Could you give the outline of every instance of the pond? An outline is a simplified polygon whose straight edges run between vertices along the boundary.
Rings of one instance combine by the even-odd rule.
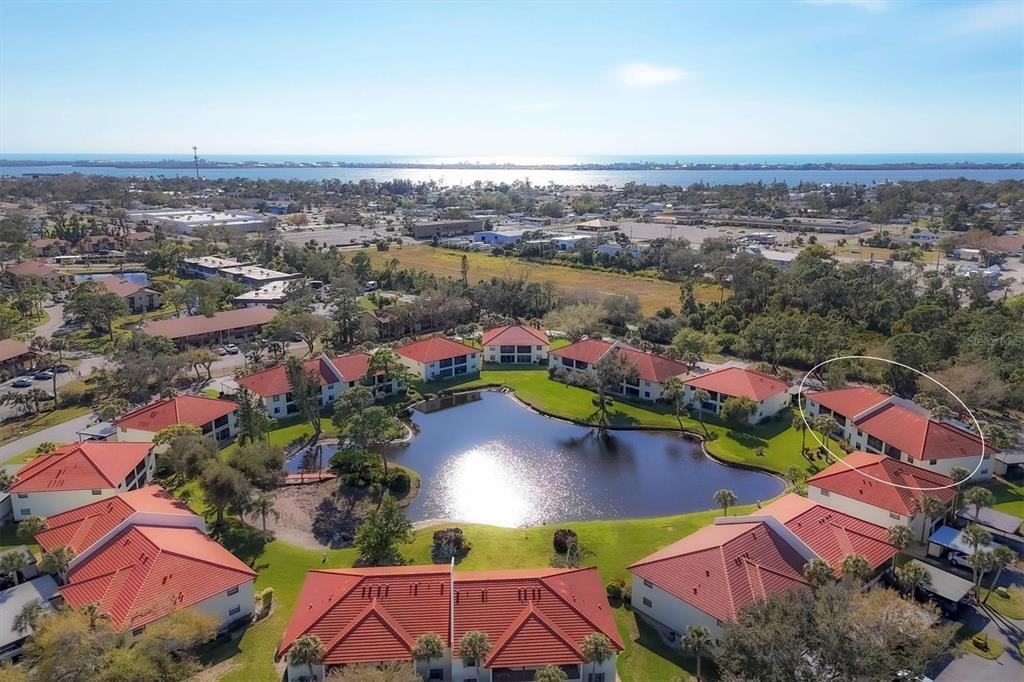
[[[410,520],[441,519],[514,527],[573,520],[650,517],[714,508],[712,494],[721,487],[733,490],[741,504],[769,499],[782,491],[785,483],[769,474],[726,466],[704,456],[699,445],[670,432],[611,431],[609,439],[601,439],[593,429],[549,418],[530,410],[508,394],[487,390],[458,406],[430,412],[414,411],[412,419],[419,431],[408,445],[392,447],[388,459],[415,470],[423,477],[420,493],[407,509]],[[325,445],[324,462],[328,461],[331,452]]]
[[[147,272],[135,271],[121,273],[98,273],[78,274],[74,275],[74,283],[79,283],[90,280],[96,280],[105,279],[111,277],[117,277],[136,284],[149,285],[149,276]]]

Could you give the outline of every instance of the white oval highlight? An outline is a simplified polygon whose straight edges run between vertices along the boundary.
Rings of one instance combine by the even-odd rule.
[[[915,368],[890,359],[872,356],[854,355],[847,355],[829,359],[814,366],[802,377],[798,387],[798,406],[801,418],[806,428],[822,448],[837,461],[841,462],[851,470],[856,471],[843,458],[836,455],[825,444],[818,435],[811,427],[807,420],[803,405],[805,382],[808,377],[818,369],[834,362],[845,360],[874,360],[901,367],[927,379],[943,389],[959,403],[970,417],[974,424],[981,442],[981,452],[977,464],[964,481],[944,486],[928,487],[907,486],[886,481],[862,472],[857,472],[872,480],[897,488],[927,492],[955,488],[969,480],[977,473],[983,463],[986,450],[986,444],[984,434],[974,413],[957,395],[939,381]]]

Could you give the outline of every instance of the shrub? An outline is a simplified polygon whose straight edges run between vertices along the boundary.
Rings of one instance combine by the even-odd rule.
[[[558,554],[566,554],[571,546],[578,544],[577,534],[572,529],[558,529],[554,532],[553,539],[553,543],[554,551]]]
[[[344,449],[337,452],[331,457],[329,469],[338,475],[341,483],[345,485],[364,488],[383,479],[383,467],[378,458],[368,453],[353,449]]]
[[[455,558],[460,561],[471,549],[471,544],[465,540],[462,528],[454,527],[433,532],[431,553],[432,559],[435,563],[443,563]]]
[[[274,595],[274,591],[272,587],[268,587],[261,591],[259,598],[261,606],[265,609],[269,609],[273,603]]]
[[[606,584],[606,593],[609,601],[614,602],[621,601],[622,599],[625,583],[621,577],[617,577]]]
[[[61,406],[85,405],[91,402],[92,394],[87,388],[79,384],[72,383],[58,389],[58,396]]]
[[[983,633],[978,633],[972,636],[972,642],[975,647],[983,651],[987,651],[989,647],[988,636]]]
[[[631,590],[631,586],[627,584],[624,586],[622,596],[622,601],[624,605],[631,604],[631,599],[632,595]]]
[[[411,486],[411,479],[409,475],[405,470],[399,469],[393,469],[389,471],[387,484],[390,492],[397,497],[403,497],[409,493]]]

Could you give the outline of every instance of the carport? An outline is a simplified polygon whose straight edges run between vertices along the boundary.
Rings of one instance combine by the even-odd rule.
[[[969,594],[973,587],[971,581],[962,578],[932,565],[914,559],[910,562],[922,566],[930,577],[929,583],[921,586],[920,590],[931,595],[947,613],[954,613],[964,598]]]
[[[959,512],[959,519],[965,523],[976,523],[984,527],[991,532],[994,537],[1014,548],[1019,552],[1024,551],[1024,535],[1021,535],[1022,522],[1020,518],[988,508],[983,508],[979,511],[976,520],[973,510],[969,511],[966,507]]]
[[[962,538],[962,531],[953,527],[944,525],[935,531],[929,538],[928,555],[934,557],[939,557],[949,550],[957,551],[969,556],[974,553],[973,546]],[[996,546],[993,542],[981,548],[992,552]]]

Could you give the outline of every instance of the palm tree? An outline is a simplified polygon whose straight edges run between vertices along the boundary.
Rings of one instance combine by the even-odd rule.
[[[1003,569],[1007,566],[1011,565],[1017,560],[1018,556],[1012,549],[1005,545],[999,544],[992,553],[993,561],[996,571],[989,586],[989,589],[982,603],[986,604],[991,594],[996,588]]]
[[[931,520],[942,513],[945,509],[945,504],[937,497],[926,492],[917,502],[917,509],[923,514],[921,536],[920,542],[924,543],[926,534]]]
[[[662,396],[673,403],[673,410],[678,422],[680,430],[683,430],[683,424],[682,419],[685,409],[685,385],[680,377],[672,376],[665,379],[662,383]]]
[[[801,449],[800,453],[803,457],[806,450],[806,438],[807,424],[801,414],[795,414],[792,419],[791,428],[800,431],[801,435]]]
[[[35,536],[47,528],[47,520],[43,517],[36,515],[32,515],[23,519],[18,525],[17,534],[20,539],[26,542],[35,542]]]
[[[64,576],[68,570],[71,562],[75,558],[75,553],[71,548],[61,545],[48,552],[44,552],[42,559],[41,566],[44,571],[56,575],[58,579],[58,582],[62,582]]]
[[[14,621],[13,626],[18,633],[23,635],[36,628],[41,617],[47,613],[47,609],[40,600],[34,599],[25,604],[20,610]]]
[[[794,489],[798,488],[804,481],[804,472],[798,465],[791,465],[786,469],[785,476],[786,479]]]
[[[709,392],[705,389],[697,388],[693,394],[693,398],[696,404],[696,412],[700,423],[706,438],[710,435],[703,419],[704,405],[705,402],[710,402],[711,397]]]
[[[907,525],[896,525],[889,528],[887,533],[889,544],[902,551],[909,545],[912,540],[912,531]],[[897,553],[893,557],[892,569],[895,569]]]
[[[834,572],[831,566],[825,561],[818,556],[805,563],[802,571],[804,578],[814,587],[823,587],[832,583],[835,579]]]
[[[246,509],[250,514],[258,515],[261,519],[262,530],[266,533],[266,522],[268,515],[277,520],[281,517],[275,508],[275,498],[270,492],[262,492],[255,495],[247,502]]]
[[[819,415],[812,420],[811,424],[812,428],[821,434],[824,446],[827,451],[829,450],[830,434],[838,428],[838,423],[831,415]]]
[[[992,537],[991,533],[981,526],[976,524],[969,524],[961,533],[961,538],[971,546],[972,550],[972,554],[968,559],[972,568],[974,582],[976,586],[980,585],[980,576],[992,566],[987,566],[986,561],[991,560],[991,553],[986,550],[980,550],[981,547],[989,545],[992,541]],[[981,553],[988,555],[988,557],[976,558]]]
[[[983,575],[989,571],[996,567],[996,560],[993,552],[982,549],[977,549],[967,560],[972,569],[974,585],[974,593],[977,600],[980,596],[980,586]]]
[[[713,494],[713,498],[716,503],[723,508],[723,515],[727,516],[729,507],[737,503],[737,497],[734,492],[728,489],[720,489]]]
[[[964,503],[974,507],[974,519],[977,523],[979,516],[980,508],[991,506],[994,502],[994,495],[989,489],[978,486],[974,486],[966,490],[964,494]]]
[[[108,619],[109,615],[100,611],[100,606],[96,603],[90,603],[81,608],[81,612],[88,620],[90,629],[95,629],[99,621]]]
[[[701,678],[701,668],[702,654],[711,647],[713,642],[710,632],[707,627],[700,625],[690,625],[681,641],[682,648],[693,653],[696,658],[696,676],[699,681]]]
[[[18,572],[31,562],[32,558],[17,550],[13,550],[0,554],[0,575],[8,575],[15,586],[19,584],[18,577]]]
[[[603,633],[595,632],[584,637],[581,648],[584,660],[592,665],[592,674],[596,672],[596,668],[614,655],[610,640]]]
[[[491,644],[486,633],[479,630],[469,630],[462,638],[459,646],[460,654],[464,666],[474,666],[475,676],[479,680],[479,674],[480,664],[491,648]]]
[[[897,581],[903,589],[905,589],[909,595],[914,595],[918,587],[924,586],[929,584],[931,580],[929,573],[924,565],[915,561],[911,561],[894,570]]]
[[[415,646],[412,651],[412,656],[414,661],[424,663],[428,665],[431,661],[443,658],[445,654],[445,646],[439,635],[433,632],[426,632],[418,638]]]
[[[533,678],[534,682],[566,682],[568,679],[567,673],[558,666],[550,665],[544,668],[536,670]]]
[[[873,571],[867,559],[863,555],[855,553],[850,553],[845,556],[842,562],[842,572],[844,577],[848,577],[852,580],[859,582],[866,581]]]
[[[953,505],[951,510],[954,517],[955,517],[960,507],[960,497],[962,485],[970,476],[970,472],[967,468],[960,466],[956,466],[951,469],[950,474],[950,478],[955,482]]]
[[[941,422],[952,417],[954,414],[953,410],[944,404],[938,403],[930,411],[932,419],[936,421]]]
[[[324,647],[319,637],[312,634],[309,634],[298,637],[293,643],[289,651],[288,658],[289,664],[299,666],[304,665],[308,667],[310,680],[314,675],[313,666],[319,662],[325,653]]]
[[[65,340],[60,338],[54,338],[49,341],[50,350],[58,352],[58,362],[63,363],[63,351],[67,348],[67,344]]]
[[[45,391],[45,390],[37,388],[30,388],[24,394],[32,403],[34,413],[38,413],[40,410],[40,402],[50,399],[50,394]]]

